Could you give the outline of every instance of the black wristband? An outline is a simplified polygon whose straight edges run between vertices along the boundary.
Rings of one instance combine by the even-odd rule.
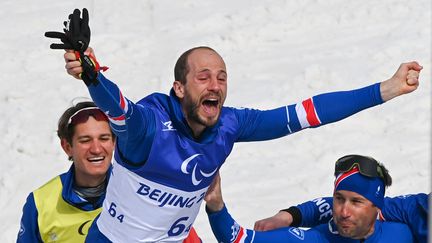
[[[85,55],[81,52],[80,54],[81,58],[83,71],[81,75],[82,80],[83,80],[87,87],[91,85],[92,83],[95,87],[99,82],[97,79],[98,72],[94,69],[96,68],[94,63],[92,61],[89,56]]]
[[[281,210],[279,211],[284,211],[290,213],[293,219],[293,220],[290,226],[293,227],[299,227],[301,224],[302,220],[302,216],[301,212],[297,207],[293,206],[289,207],[291,208]]]

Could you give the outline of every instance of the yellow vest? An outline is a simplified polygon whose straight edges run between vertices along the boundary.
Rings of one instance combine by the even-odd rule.
[[[33,192],[35,203],[38,213],[38,225],[41,237],[44,242],[66,242],[75,243],[84,242],[90,226],[95,218],[100,212],[101,208],[91,211],[84,211],[73,206],[64,201],[62,197],[62,190],[63,186],[59,175],[57,176],[38,189]]]

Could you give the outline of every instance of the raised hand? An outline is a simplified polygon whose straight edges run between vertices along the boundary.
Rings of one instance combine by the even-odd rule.
[[[54,43],[50,45],[50,49],[65,49],[74,50],[83,53],[88,47],[90,42],[90,38],[91,34],[89,26],[89,17],[87,9],[83,8],[82,17],[81,19],[81,13],[79,9],[75,9],[73,13],[69,17],[68,21],[64,21],[65,28],[62,30],[65,32],[59,32],[53,31],[45,32],[45,36],[49,38],[53,38],[60,39],[61,43]]]
[[[423,67],[415,61],[411,61],[413,62],[405,63],[401,64],[397,71],[391,78],[387,80],[382,82],[380,88],[383,101],[387,101],[395,97],[412,92],[418,88],[419,84],[419,74]]]
[[[82,14],[82,19],[81,17],[81,13],[79,9],[75,9],[72,14],[69,15],[69,20],[64,22],[64,32],[56,32],[52,31],[44,33],[46,37],[60,39],[61,43],[54,43],[50,45],[50,49],[66,49],[65,59],[67,72],[77,78],[82,79],[87,86],[93,85],[97,85],[98,83],[97,77],[100,70],[104,71],[108,69],[107,67],[101,67],[94,56],[92,51],[89,47],[91,33],[90,32],[88,11],[84,7]]]

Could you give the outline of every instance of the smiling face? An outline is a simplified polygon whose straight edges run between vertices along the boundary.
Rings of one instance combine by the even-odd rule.
[[[339,190],[334,193],[333,198],[333,218],[338,230],[339,234],[345,237],[356,239],[362,239],[372,234],[374,230],[374,226],[378,211],[378,210],[369,200],[357,193],[344,190]]]
[[[189,54],[187,62],[188,68],[188,72],[186,76],[186,82],[175,81],[173,87],[176,94],[180,100],[185,117],[195,136],[198,137],[206,127],[214,126],[218,120],[226,97],[227,89],[227,76],[226,67],[224,61],[216,52],[205,48],[201,48],[193,51]]]
[[[114,147],[114,139],[107,121],[99,121],[90,116],[87,121],[76,125],[75,126],[71,144],[65,139],[61,139],[61,143],[62,147],[68,156],[72,157],[75,169],[75,181],[78,186],[87,187],[93,187],[99,185],[105,180],[106,174],[111,162],[112,154]]]

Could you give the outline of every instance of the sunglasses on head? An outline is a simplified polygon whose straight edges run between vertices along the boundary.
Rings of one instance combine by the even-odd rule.
[[[95,107],[85,107],[75,112],[69,119],[67,125],[76,125],[82,123],[86,123],[90,116],[91,116],[98,121],[108,121],[107,117],[99,108]]]
[[[379,163],[374,159],[370,157],[363,156],[357,155],[347,155],[337,160],[335,166],[335,176],[339,175],[338,174],[347,172],[351,170],[355,167],[357,167],[360,173],[365,176],[374,178],[375,177],[379,177],[385,180],[385,175],[384,177],[383,169]]]

